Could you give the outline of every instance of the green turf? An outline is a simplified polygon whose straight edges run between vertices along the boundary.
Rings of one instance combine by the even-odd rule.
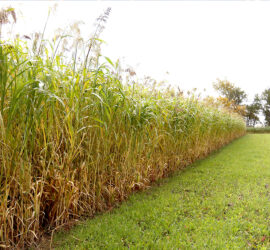
[[[107,213],[81,223],[68,232],[60,232],[54,236],[53,247],[61,249],[182,249],[270,249],[270,134],[249,134],[236,141],[204,160],[199,161],[172,177],[161,181],[154,187],[146,191],[132,195],[128,201],[123,203],[120,207]]]

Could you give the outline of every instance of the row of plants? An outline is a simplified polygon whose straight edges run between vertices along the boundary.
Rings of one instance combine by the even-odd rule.
[[[270,133],[270,127],[247,127],[247,132],[250,133]]]
[[[137,83],[122,84],[120,66],[106,57],[106,63],[100,64],[100,56],[97,44],[102,41],[95,36],[85,43],[75,39],[71,42],[73,50],[63,52],[62,43],[66,43],[66,35],[58,36],[51,42],[45,40],[42,34],[31,37],[31,43],[23,41],[18,38],[11,42],[1,41],[0,50],[0,247],[18,247],[29,246],[35,243],[43,233],[56,229],[75,219],[109,209],[128,197],[131,192],[148,187],[152,182],[186,166],[197,159],[205,156],[232,140],[245,134],[245,124],[242,117],[201,101],[194,96],[185,99],[180,93],[172,95],[171,91],[164,91],[147,87]],[[104,21],[109,14],[104,13],[100,23]]]

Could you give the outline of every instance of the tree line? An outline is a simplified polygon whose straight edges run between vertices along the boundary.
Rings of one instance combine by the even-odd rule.
[[[247,96],[246,92],[232,83],[226,80],[220,80],[218,79],[216,83],[213,84],[214,89],[218,92],[226,103],[229,108],[242,115],[245,117],[247,127],[248,126],[254,126],[258,123],[260,123],[259,115],[262,114],[264,117],[264,126],[270,126],[270,88],[265,89],[261,94],[256,94],[251,104],[245,104],[246,99],[247,101]]]

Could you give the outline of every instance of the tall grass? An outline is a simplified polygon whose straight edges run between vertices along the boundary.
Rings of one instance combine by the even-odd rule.
[[[44,231],[55,229],[74,219],[85,215],[90,216],[110,208],[127,197],[132,191],[145,188],[152,182],[206,155],[245,133],[245,124],[239,116],[228,113],[200,102],[194,97],[186,99],[180,95],[172,96],[165,92],[149,89],[138,84],[123,85],[118,74],[119,68],[108,59],[108,65],[98,63],[98,56],[90,56],[94,39],[85,49],[84,60],[78,61],[77,46],[72,57],[64,57],[59,47],[64,37],[59,38],[49,45],[43,38],[37,36],[33,48],[17,38],[13,43],[1,42],[0,49],[0,201],[0,247],[21,247],[33,244]]]

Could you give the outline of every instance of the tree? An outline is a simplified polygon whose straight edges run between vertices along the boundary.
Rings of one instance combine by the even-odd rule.
[[[247,113],[246,112],[245,105],[241,105],[248,95],[242,90],[238,87],[226,80],[219,80],[218,78],[217,83],[213,84],[214,89],[220,93],[221,97],[218,98],[219,102],[223,104],[224,107],[237,113],[243,116]]]
[[[222,96],[227,98],[230,102],[234,102],[235,105],[240,105],[246,99],[247,95],[245,92],[238,87],[226,80],[222,80],[218,79],[217,81],[218,82],[213,84],[214,89],[219,92]]]
[[[270,88],[264,90],[261,96],[262,104],[262,111],[264,115],[265,119],[265,122],[267,126],[270,126]]]
[[[256,94],[254,98],[253,103],[249,105],[246,105],[246,118],[247,126],[255,126],[258,121],[260,121],[259,116],[258,116],[262,107],[261,100],[258,94]]]

